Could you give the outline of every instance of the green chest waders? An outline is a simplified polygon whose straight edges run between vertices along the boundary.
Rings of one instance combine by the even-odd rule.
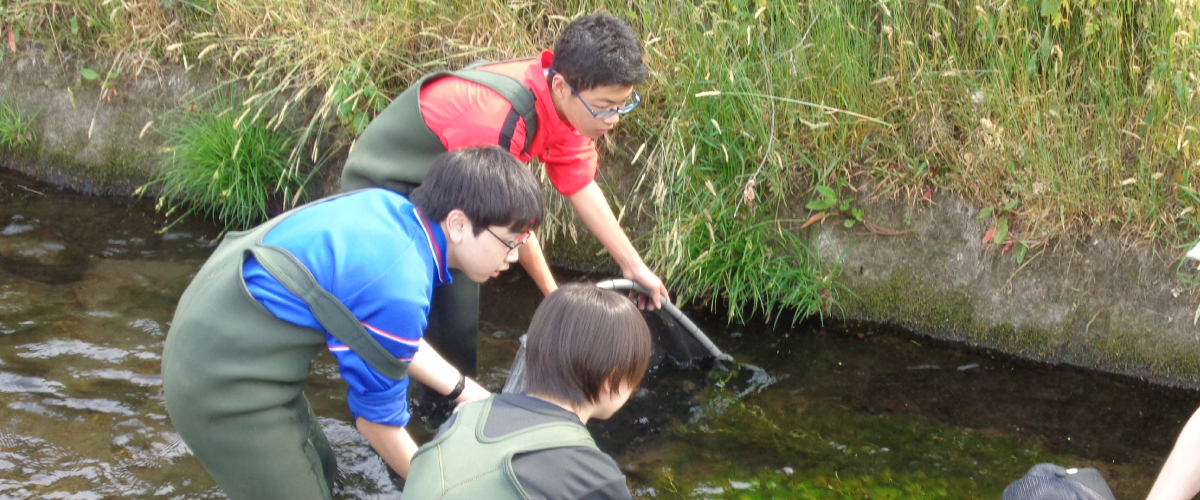
[[[522,153],[528,152],[538,127],[534,93],[520,81],[509,76],[474,68],[490,62],[480,61],[458,71],[435,72],[424,76],[397,97],[384,111],[374,118],[356,142],[346,161],[341,178],[341,189],[347,191],[370,187],[382,187],[406,195],[424,180],[436,157],[447,151],[442,142],[428,127],[420,112],[419,95],[424,85],[445,77],[452,76],[488,87],[504,97],[526,124],[526,137]],[[444,358],[463,373],[472,376],[476,375],[479,298],[479,285],[457,270],[452,270],[453,283],[435,288],[432,298],[428,324],[424,337]],[[495,137],[496,143],[501,143],[501,137]],[[500,144],[507,150],[511,149],[508,145]]]
[[[586,447],[598,449],[586,428],[576,424],[559,422],[537,425],[495,438],[484,437],[484,429],[494,396],[485,400],[460,406],[454,424],[432,441],[420,447],[412,461],[403,496],[404,500],[474,500],[478,499],[501,500],[529,500],[528,496],[518,483],[512,467],[512,458],[518,454],[564,447]]]
[[[287,215],[283,215],[250,231],[228,234],[182,295],[167,337],[161,362],[167,410],[177,431],[228,496],[235,500],[328,500],[336,469],[335,457],[303,393],[304,382],[312,359],[327,346],[324,333],[277,319],[248,293],[242,275],[242,262],[251,253],[269,273],[294,294],[306,301],[320,323],[380,373],[397,380],[406,377],[407,365],[395,359],[377,343],[342,303],[319,287],[309,271],[284,249],[262,245],[262,237]]]

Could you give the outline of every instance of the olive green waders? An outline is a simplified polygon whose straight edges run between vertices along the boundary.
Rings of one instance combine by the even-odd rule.
[[[485,436],[484,431],[494,396],[481,401],[460,405],[455,422],[432,441],[420,447],[412,461],[402,500],[430,500],[435,499],[458,500],[529,500],[528,496],[517,481],[512,465],[512,458],[518,454],[564,447],[586,447],[598,449],[593,439],[584,426],[566,422],[556,422],[537,425],[494,438]]]
[[[491,62],[479,61],[459,71],[436,72],[424,76],[402,93],[372,121],[356,142],[347,159],[341,178],[342,191],[347,191],[371,187],[383,187],[406,196],[424,180],[436,157],[447,151],[442,142],[429,128],[420,112],[419,95],[424,85],[445,77],[452,76],[488,87],[504,97],[526,124],[526,138],[522,153],[528,152],[538,125],[534,94],[520,81],[509,76],[474,68]],[[425,340],[449,362],[463,373],[472,377],[476,374],[479,297],[479,285],[457,270],[451,270],[452,283],[435,288],[431,303],[428,326],[424,335]],[[499,144],[508,151],[509,145]]]
[[[242,264],[249,253],[290,292],[305,300],[320,323],[379,372],[398,381],[406,376],[407,365],[388,354],[339,300],[319,287],[309,271],[284,249],[262,245],[262,237],[287,214],[250,231],[229,233],[187,288],[177,307],[164,348],[162,370],[167,409],[176,430],[229,497],[236,500],[329,500],[336,471],[336,459],[302,391],[311,360],[327,346],[322,332],[278,319],[249,294],[243,279]]]

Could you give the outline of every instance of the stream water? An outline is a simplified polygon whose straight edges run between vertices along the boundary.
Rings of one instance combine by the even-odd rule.
[[[602,448],[618,458],[639,498],[899,498],[998,498],[1003,487],[1039,461],[1100,467],[1120,499],[1143,497],[1184,421],[1200,403],[1198,392],[1158,387],[1127,378],[1021,361],[1007,356],[942,343],[877,325],[807,322],[796,325],[730,325],[705,310],[687,311],[717,344],[742,361],[762,366],[776,379],[768,386],[752,385],[746,371],[707,370],[662,360],[624,409],[609,421],[590,424]],[[0,174],[0,499],[224,498],[172,429],[164,408],[158,366],[164,337],[177,299],[211,249],[218,228],[188,220],[160,233],[165,219],[144,201],[76,196],[7,172]],[[320,356],[310,377],[308,394],[338,454],[343,481],[338,498],[397,498],[397,492],[385,467],[353,428],[332,357]],[[480,379],[487,387],[500,388],[523,330],[541,297],[526,276],[513,272],[483,286]],[[418,419],[409,429],[425,440],[433,431]],[[584,279],[564,272],[562,279]]]

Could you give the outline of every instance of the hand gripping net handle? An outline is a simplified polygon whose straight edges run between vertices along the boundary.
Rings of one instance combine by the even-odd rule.
[[[732,357],[719,349],[698,327],[664,296],[660,296],[662,309],[674,318],[678,322],[718,360],[732,361]],[[633,290],[648,296],[652,295],[650,291],[635,281],[627,279],[613,279],[596,283],[597,287],[609,290]]]

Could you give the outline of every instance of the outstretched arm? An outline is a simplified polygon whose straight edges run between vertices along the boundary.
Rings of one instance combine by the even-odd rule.
[[[418,447],[403,427],[375,423],[359,416],[356,420],[356,427],[368,442],[379,454],[390,467],[403,477],[407,477],[411,460]],[[443,394],[447,394],[454,390],[461,375],[459,371],[447,362],[431,347],[422,339],[408,371],[410,378],[423,384],[430,389]],[[469,378],[465,382],[464,391],[454,400],[460,403],[478,400],[485,398],[491,393]]]
[[[557,289],[557,284],[551,273],[541,248],[540,243],[535,233],[531,233],[529,238],[519,251],[519,261],[544,295],[548,295]]]
[[[601,189],[594,180],[585,187],[568,197],[581,219],[613,257],[622,270],[623,277],[637,282],[652,292],[650,299],[650,309],[662,307],[660,297],[669,297],[668,291],[659,277],[652,272],[644,262],[618,223]]]
[[[416,444],[408,434],[404,427],[392,426],[371,422],[359,416],[356,420],[356,428],[364,437],[371,446],[384,460],[386,464],[402,477],[406,478],[410,467],[411,460],[418,448]]]
[[[1200,490],[1200,409],[1190,419],[1181,432],[1172,451],[1151,490],[1147,500],[1191,500]]]

